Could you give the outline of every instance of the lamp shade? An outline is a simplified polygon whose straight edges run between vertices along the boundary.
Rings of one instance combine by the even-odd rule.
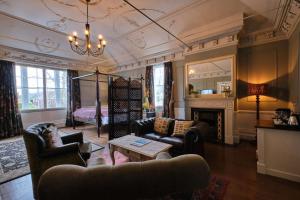
[[[262,95],[266,94],[267,90],[267,84],[248,84],[248,95]]]

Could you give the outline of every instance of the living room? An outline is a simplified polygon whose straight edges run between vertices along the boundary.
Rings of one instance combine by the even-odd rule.
[[[170,0],[161,1],[113,0],[81,0],[77,1],[37,0],[27,0],[21,3],[16,0],[1,0],[0,5],[0,109],[0,199],[92,199],[98,197],[104,199],[300,199],[300,193],[300,135],[300,87],[299,53],[300,41],[300,2],[296,0]]]

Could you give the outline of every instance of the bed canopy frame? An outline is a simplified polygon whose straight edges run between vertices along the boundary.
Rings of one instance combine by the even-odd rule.
[[[102,122],[101,113],[100,88],[100,84],[101,82],[108,83],[108,90],[109,96],[108,94],[109,118],[109,132],[113,131],[113,133],[109,133],[109,138],[113,138],[118,136],[114,133],[116,129],[114,125],[116,117],[115,118],[114,114],[119,114],[119,112],[114,112],[115,109],[114,102],[116,102],[116,96],[110,94],[115,94],[118,92],[116,87],[112,87],[116,84],[115,83],[121,80],[125,80],[125,78],[121,76],[117,75],[104,73],[100,72],[97,67],[95,72],[88,74],[82,75],[77,77],[73,77],[71,80],[71,84],[72,86],[70,90],[71,110],[72,119],[71,117],[73,129],[75,129],[75,121],[73,113],[74,113],[73,100],[73,81],[75,80],[91,82],[96,82],[96,115],[95,117],[98,137],[100,137]],[[140,78],[128,78],[129,81],[128,88],[131,88],[131,84],[130,84],[132,80],[136,80],[140,81],[140,92],[139,92],[141,96],[140,99],[140,105],[141,113],[139,117],[137,118],[142,118],[142,81],[144,80],[142,74]],[[107,77],[107,81],[104,81],[100,80],[100,75],[108,76]],[[85,79],[86,77],[96,76],[96,80]],[[130,98],[126,99],[128,100],[127,105],[130,105]],[[129,134],[129,130],[127,127],[128,132]],[[114,78],[116,79],[114,82]],[[129,119],[130,121],[130,117],[129,115]],[[89,122],[83,121],[87,123]]]

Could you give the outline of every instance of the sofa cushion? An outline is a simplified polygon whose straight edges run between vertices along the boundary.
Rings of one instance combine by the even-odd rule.
[[[187,130],[192,126],[194,122],[192,121],[182,121],[176,120],[175,123],[173,132],[172,136],[184,136]]]
[[[146,134],[142,137],[149,139],[158,141],[161,137],[162,139],[162,136],[156,133],[152,133],[154,132]]]
[[[161,142],[162,142],[170,144],[178,148],[182,148],[184,144],[183,140],[182,138],[174,137],[163,137],[158,140]]]
[[[171,121],[171,119],[167,118],[160,117],[156,117],[155,119],[154,126],[154,131],[162,135],[168,135],[169,126]]]
[[[58,133],[53,130],[54,129],[49,128],[45,128],[40,134],[43,139],[44,139],[46,146],[46,148],[53,148],[63,146],[62,140],[61,139]]]

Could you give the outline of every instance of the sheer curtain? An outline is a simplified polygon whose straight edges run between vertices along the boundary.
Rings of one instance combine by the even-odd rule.
[[[78,77],[78,71],[72,70],[67,70],[67,111],[66,122],[66,126],[72,126],[72,111],[73,113],[76,109],[81,107],[81,102],[80,87],[80,83],[79,79],[76,79],[72,81],[72,78],[77,77]],[[71,97],[73,101],[73,107],[71,107]],[[71,88],[72,90],[72,97],[71,94]],[[78,124],[78,122],[75,123]]]
[[[173,76],[172,69],[172,62],[167,62],[165,63],[164,64],[164,98],[163,115],[165,117],[170,117],[170,112],[169,103],[171,99],[172,89]],[[175,108],[170,108],[173,109]]]
[[[23,126],[20,112],[18,108],[18,103],[16,87],[15,72],[15,65],[13,62],[5,61],[0,60],[0,75],[1,79],[0,84],[0,138],[5,138],[12,137],[17,135],[21,135],[23,131]]]

